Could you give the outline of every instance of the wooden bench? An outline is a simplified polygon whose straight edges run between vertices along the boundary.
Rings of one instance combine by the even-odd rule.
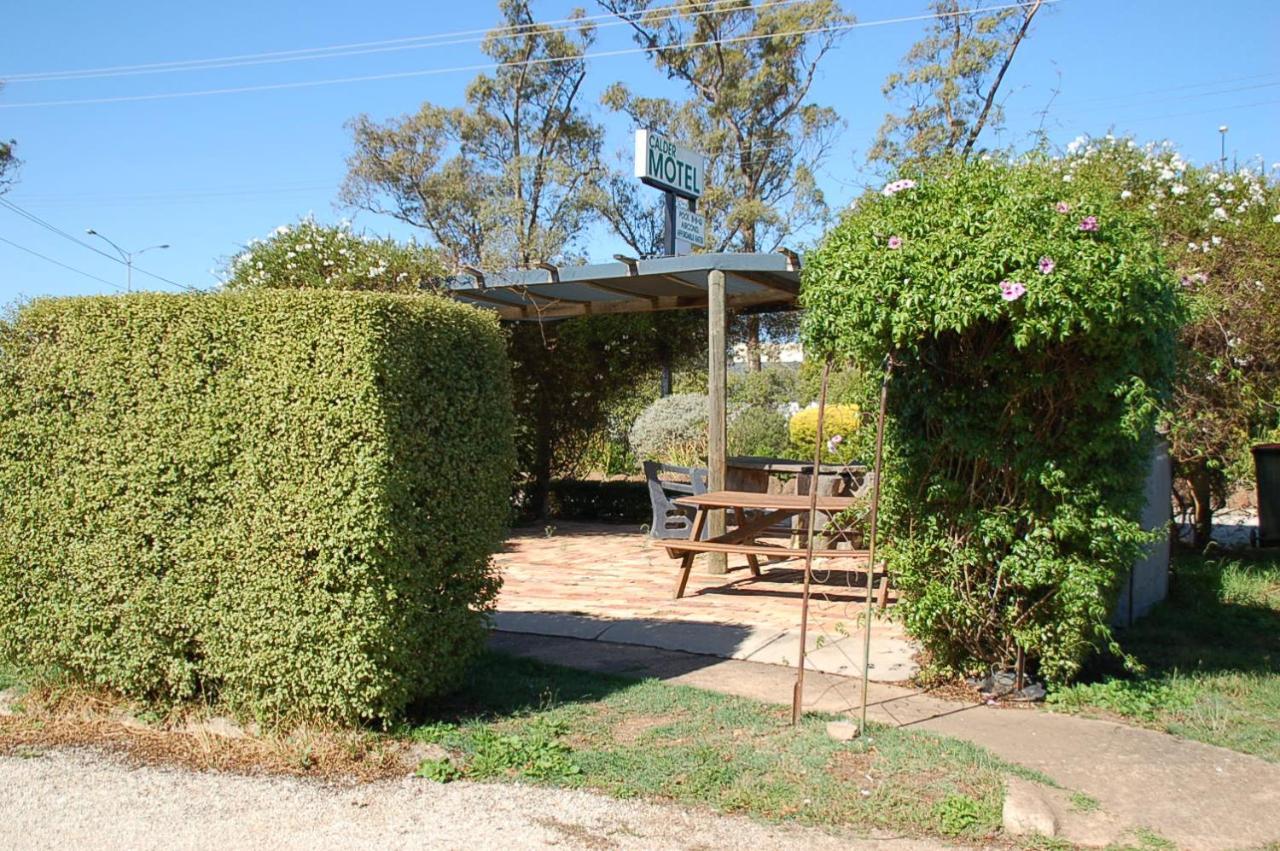
[[[663,547],[671,558],[681,558],[680,571],[674,595],[677,600],[684,594],[695,556],[705,552],[719,552],[745,555],[753,575],[760,576],[759,558],[796,558],[805,556],[805,547],[788,546],[776,543],[762,543],[757,539],[767,530],[795,516],[806,516],[810,509],[810,496],[794,494],[776,494],[736,491],[717,491],[677,498],[674,503],[696,509],[688,540],[671,539],[653,542],[654,546]],[[736,527],[719,536],[701,540],[707,514],[711,510],[732,511],[737,523]],[[817,512],[830,517],[856,505],[856,498],[818,495],[816,504]],[[870,554],[865,550],[836,548],[828,542],[820,547],[815,546],[813,556],[866,560]],[[746,511],[758,512],[748,521]]]

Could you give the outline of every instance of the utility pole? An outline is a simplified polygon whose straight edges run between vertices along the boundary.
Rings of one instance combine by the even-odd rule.
[[[131,283],[133,258],[153,249],[168,249],[170,244],[158,244],[134,251],[126,251],[113,241],[93,228],[86,229],[86,235],[96,236],[109,244],[120,256],[127,269],[127,277],[126,292],[131,292]]]
[[[1226,135],[1229,129],[1227,125],[1219,125],[1218,130],[1220,134],[1220,172],[1225,174],[1226,170],[1226,162],[1225,143]]]

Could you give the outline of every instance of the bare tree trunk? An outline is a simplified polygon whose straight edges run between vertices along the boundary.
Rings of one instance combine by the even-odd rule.
[[[1022,24],[1011,44],[1007,54],[987,94],[980,114],[970,131],[962,150],[962,157],[967,158],[977,141],[991,113],[997,92],[1020,44],[1025,37],[1032,19],[1042,4],[1042,0],[1037,0],[1026,10]]]
[[[745,318],[745,325],[747,368],[749,372],[760,372],[762,367],[760,328],[760,321],[758,316],[750,315]]]
[[[545,520],[549,512],[549,496],[552,472],[553,436],[554,425],[549,403],[545,393],[540,393],[537,405],[537,416],[535,434],[536,444],[532,475],[529,509],[537,520]]]
[[[1203,470],[1199,470],[1189,475],[1188,480],[1191,486],[1194,504],[1193,544],[1198,550],[1207,546],[1211,539],[1213,520],[1212,487],[1210,474]]]

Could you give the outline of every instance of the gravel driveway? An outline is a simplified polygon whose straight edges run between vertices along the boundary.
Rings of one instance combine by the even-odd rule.
[[[589,793],[513,785],[492,785],[461,782],[444,785],[415,779],[359,785],[327,785],[293,778],[236,776],[150,767],[132,767],[94,751],[48,751],[32,757],[0,756],[0,848],[33,849],[101,848],[158,849],[191,848],[380,848],[659,848],[918,849],[938,846],[888,838],[853,841],[813,829],[774,826],[670,806],[615,800]]]

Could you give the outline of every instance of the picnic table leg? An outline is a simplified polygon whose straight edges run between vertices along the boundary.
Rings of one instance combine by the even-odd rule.
[[[686,588],[696,554],[692,552],[686,552],[681,558],[680,570],[674,595],[674,599],[680,599],[683,595]],[[690,542],[699,540],[706,519],[707,509],[700,506],[696,511],[689,537]]]
[[[886,564],[884,578],[878,590],[878,602],[879,610],[883,613],[887,606],[888,595],[890,583],[890,580]]]
[[[756,555],[749,553],[746,556],[747,562],[754,577],[760,577],[761,573],[759,563]],[[734,508],[736,522],[740,528],[746,525],[745,511],[740,507]],[[751,535],[744,538],[742,543],[747,544],[751,544],[755,543],[755,536]]]

